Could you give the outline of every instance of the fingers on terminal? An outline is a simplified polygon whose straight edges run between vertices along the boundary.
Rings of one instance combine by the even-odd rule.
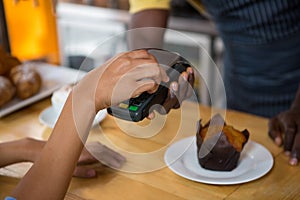
[[[192,67],[188,67],[186,71],[187,71],[188,75],[188,81],[193,87],[195,79],[194,72]]]

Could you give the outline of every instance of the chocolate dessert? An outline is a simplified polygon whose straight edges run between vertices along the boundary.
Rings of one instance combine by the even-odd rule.
[[[230,171],[236,168],[238,164],[239,158],[244,146],[247,142],[249,138],[249,133],[246,129],[242,131],[237,130],[231,126],[227,125],[221,115],[217,114],[207,123],[203,127],[200,120],[198,123],[198,129],[196,134],[197,148],[197,153],[198,161],[201,166],[206,169],[218,171]]]

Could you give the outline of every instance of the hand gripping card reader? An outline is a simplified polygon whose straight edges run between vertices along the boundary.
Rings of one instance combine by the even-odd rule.
[[[166,69],[166,72],[170,79],[168,83],[162,82],[155,93],[149,94],[148,92],[144,92],[137,97],[126,100],[115,106],[110,106],[107,110],[109,114],[118,118],[130,121],[137,122],[142,120],[150,114],[154,109],[156,104],[162,105],[167,97],[168,96],[169,84],[174,81],[178,81],[180,74],[185,71],[187,67],[191,66],[190,63],[183,58],[179,54],[172,52],[167,51],[160,49],[148,49],[148,52],[154,56],[160,65],[162,67]]]

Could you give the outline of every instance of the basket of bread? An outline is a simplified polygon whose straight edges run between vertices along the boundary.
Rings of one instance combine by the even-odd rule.
[[[8,54],[2,49],[0,47],[0,108],[2,107],[13,99],[16,98],[23,100],[31,97],[38,93],[41,87],[42,83],[42,79],[39,73],[29,65],[23,64],[20,60],[15,57]]]

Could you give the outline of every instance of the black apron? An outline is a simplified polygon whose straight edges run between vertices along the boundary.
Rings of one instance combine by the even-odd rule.
[[[270,117],[289,108],[294,98],[300,82],[300,0],[201,0],[215,22],[225,47],[224,68],[224,81],[226,90],[227,102],[228,108],[247,112],[266,117]]]

